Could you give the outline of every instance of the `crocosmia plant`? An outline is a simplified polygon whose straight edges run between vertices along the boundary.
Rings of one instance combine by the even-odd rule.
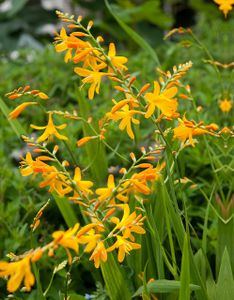
[[[233,151],[233,61],[220,61],[216,51],[214,58],[204,41],[191,28],[177,27],[165,32],[166,47],[177,47],[182,45],[185,59],[164,64],[145,40],[116,16],[123,31],[134,36],[135,41],[148,52],[146,56],[153,66],[154,74],[144,76],[138,65],[131,62],[134,58],[125,54],[116,42],[99,34],[94,21],[57,11],[57,16],[63,25],[54,37],[54,55],[72,71],[73,88],[54,99],[49,90],[38,90],[32,81],[11,91],[6,91],[3,110],[14,130],[18,132],[26,146],[27,151],[20,156],[19,173],[45,200],[31,218],[31,224],[26,224],[31,237],[31,247],[15,253],[10,248],[0,262],[1,288],[8,299],[109,299],[113,300],[146,299],[212,300],[217,299],[229,300],[234,299],[234,223],[233,215],[234,199],[233,170],[234,166]],[[212,10],[218,4],[226,19],[218,22],[228,22],[234,1],[213,1]],[[77,274],[87,274],[92,285],[85,294]],[[49,210],[56,210],[62,220],[51,226]],[[74,100],[68,107],[61,107],[59,98],[69,98],[72,93]],[[31,116],[29,122],[22,121],[27,114]],[[199,82],[192,77],[199,71]],[[65,69],[56,69],[66,77]],[[106,1],[107,8],[113,13],[111,5]],[[194,56],[189,51],[194,47],[196,51]],[[43,269],[48,271],[43,279]]]

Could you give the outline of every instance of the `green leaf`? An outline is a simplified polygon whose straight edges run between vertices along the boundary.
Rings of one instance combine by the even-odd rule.
[[[189,300],[190,298],[190,290],[189,286],[190,282],[190,268],[189,255],[188,242],[188,238],[186,234],[184,238],[183,253],[182,258],[181,275],[180,277],[181,283],[179,295],[179,300]]]
[[[100,139],[96,139],[89,142],[84,146],[87,152],[90,164],[90,168],[95,181],[98,184],[102,184],[106,181],[108,166],[107,159],[104,146],[103,145],[99,140]],[[90,117],[89,113],[90,107],[89,103],[87,99],[84,99],[83,93],[78,88],[76,92],[77,92],[80,114],[84,119],[88,119]],[[89,125],[85,123],[83,123],[83,130],[84,136],[94,136],[95,132],[91,129]],[[92,125],[93,127],[96,125]]]
[[[115,19],[118,23],[129,36],[132,39],[143,49],[148,52],[148,53],[152,58],[157,65],[160,66],[160,63],[157,55],[154,49],[137,33],[121,20],[113,10],[111,6],[108,1],[109,0],[105,0],[105,4],[111,14]]]
[[[216,287],[216,295],[217,299],[233,300],[234,298],[234,282],[233,275],[231,267],[229,254],[227,248],[225,248],[222,258],[221,263],[218,280]]]
[[[84,296],[73,293],[71,295],[70,293],[68,299],[71,300],[83,300],[88,299],[84,297]]]
[[[147,286],[147,278],[146,280],[147,276],[146,273],[148,262],[147,260],[145,267],[144,266],[143,277],[143,287],[142,298],[145,300],[150,300],[150,296]]]
[[[162,279],[164,280],[156,280],[147,284],[147,288],[149,293],[171,293],[180,291],[181,283],[180,281],[170,280]],[[143,291],[144,287],[142,285],[135,293],[133,296],[134,297],[141,295]],[[189,288],[192,290],[198,290],[201,288],[197,285],[191,284],[189,284]]]
[[[68,227],[71,227],[75,225],[78,221],[77,217],[71,205],[68,201],[67,198],[59,197],[56,193],[52,193],[53,197],[54,198],[57,205]]]
[[[128,289],[128,285],[126,279],[123,274],[119,264],[117,262],[112,253],[108,253],[108,258],[106,262],[101,264],[101,269],[102,273],[110,299],[113,300],[127,300],[131,299],[131,295]]]
[[[217,238],[216,257],[216,274],[217,274],[220,267],[221,261],[222,255],[223,257],[224,250],[226,247],[229,254],[229,256],[231,267],[234,273],[234,236],[233,232],[234,224],[234,218],[231,218],[230,222],[225,223],[221,220],[219,218],[218,223],[218,233]]]

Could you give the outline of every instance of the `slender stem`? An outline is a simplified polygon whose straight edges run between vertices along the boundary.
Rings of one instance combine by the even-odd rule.
[[[73,162],[74,166],[78,166],[78,164],[76,158],[70,148],[69,144],[65,141],[63,141],[66,148],[70,155]]]

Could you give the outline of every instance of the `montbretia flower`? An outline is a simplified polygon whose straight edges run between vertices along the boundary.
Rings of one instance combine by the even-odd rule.
[[[38,130],[42,130],[45,129],[44,133],[40,136],[37,140],[38,143],[43,142],[47,140],[51,140],[52,137],[55,136],[59,139],[63,140],[67,140],[69,139],[65,136],[60,134],[57,130],[58,129],[62,130],[62,129],[66,128],[67,124],[55,125],[54,125],[52,117],[52,113],[50,111],[49,116],[48,124],[45,126],[38,126],[31,124],[30,126],[34,129]]]
[[[14,262],[10,262],[0,261],[0,277],[10,277],[8,280],[7,286],[7,290],[11,293],[15,292],[19,287],[22,281],[24,282],[25,287],[27,291],[30,291],[32,286],[34,285],[35,279],[30,267],[31,253],[20,260]]]
[[[98,242],[100,241],[101,235],[101,234],[95,232],[95,231],[91,226],[95,224],[89,224],[85,226],[77,233],[78,240],[80,244],[86,244],[85,249],[84,247],[84,252],[91,252],[96,247]],[[86,234],[82,233],[87,227],[88,231],[87,230]]]
[[[234,3],[234,1],[232,0],[213,0],[215,3],[219,5],[219,10],[221,10],[226,18],[227,16],[227,14],[230,13],[228,12],[232,10],[232,6]]]
[[[189,145],[195,146],[193,136],[197,136],[205,134],[215,135],[217,135],[213,132],[209,130],[212,130],[214,131],[218,129],[218,127],[216,124],[212,124],[204,126],[201,125],[203,124],[197,124],[193,121],[187,120],[185,116],[184,115],[183,119],[178,118],[179,122],[179,123],[178,127],[174,128],[174,139],[178,139],[183,143],[184,143],[188,140]]]
[[[148,118],[152,116],[156,108],[159,108],[163,115],[167,117],[172,117],[175,113],[177,109],[178,103],[173,97],[177,94],[178,89],[174,86],[164,90],[163,92],[160,92],[160,86],[159,84],[156,80],[154,83],[154,89],[153,93],[147,93],[145,94],[145,98],[148,104],[147,106],[147,110],[145,114],[145,118]]]
[[[111,220],[112,223],[116,224],[116,225],[111,232],[110,236],[114,234],[116,233],[114,232],[122,231],[125,233],[126,229],[129,235],[131,231],[139,234],[143,234],[146,232],[145,231],[142,227],[144,218],[141,214],[137,215],[135,211],[134,212],[130,214],[130,209],[128,204],[119,204],[115,206],[123,209],[123,215],[121,221],[120,219],[116,217],[112,217]]]
[[[109,75],[109,73],[103,72],[99,72],[99,70],[90,70],[78,67],[76,67],[75,69],[74,67],[74,72],[78,74],[79,76],[84,77],[86,77],[81,81],[85,84],[87,83],[91,84],[88,91],[88,97],[91,101],[93,99],[95,91],[98,95],[99,94],[100,86],[102,77]]]
[[[220,108],[222,112],[227,113],[232,109],[232,102],[230,100],[224,99],[225,100],[221,100],[219,104],[219,108]]]
[[[132,242],[126,239],[124,234],[124,236],[116,235],[117,240],[112,246],[107,249],[107,252],[110,252],[117,248],[118,250],[118,260],[120,263],[123,262],[124,259],[126,254],[129,254],[129,252],[135,249],[140,249],[141,247],[141,245],[137,243]]]
[[[126,64],[128,60],[126,57],[122,56],[116,56],[116,50],[114,42],[109,44],[109,49],[108,56],[112,64],[116,69],[120,71],[123,70],[127,70],[127,67],[123,64]],[[108,72],[113,72],[112,68],[110,67],[109,66]]]
[[[34,161],[30,152],[29,151],[26,155],[26,157],[20,162],[21,166],[21,167],[20,171],[22,176],[28,176],[32,174],[43,173],[48,173],[52,171],[52,167],[44,162],[44,161],[53,160],[51,157],[45,156],[41,156],[37,157]]]
[[[107,187],[105,188],[99,188],[96,190],[96,194],[99,195],[98,200],[102,202],[103,201],[104,201],[108,200],[111,196],[115,188],[114,177],[111,173],[108,178],[107,185]],[[109,200],[112,200],[113,202],[113,197]]]
[[[70,249],[74,250],[77,254],[79,250],[78,238],[77,240],[76,234],[78,230],[80,224],[76,223],[73,228],[71,228],[66,231],[57,231],[52,234],[53,239],[54,237],[53,244],[54,246],[59,245],[63,247],[66,251],[68,256],[68,260],[71,265],[72,259],[72,257],[69,250]]]
[[[67,63],[70,59],[71,61],[72,55],[72,48],[68,48],[67,42],[68,38],[68,36],[64,27],[62,27],[61,31],[60,29],[60,34],[57,34],[57,37],[55,37],[55,40],[59,41],[58,42],[55,46],[56,53],[57,52],[62,52],[67,50],[64,60]]]
[[[42,188],[49,186],[49,190],[47,190],[51,193],[54,191],[60,196],[64,197],[63,196],[71,192],[72,190],[70,183],[67,178],[66,175],[62,174],[53,166],[51,166],[51,168],[50,172],[46,173],[43,174],[43,181],[40,182],[39,187]]]
[[[99,241],[92,254],[89,259],[90,260],[94,260],[94,264],[96,268],[99,268],[101,261],[106,262],[107,260],[107,252],[103,242],[101,241]]]
[[[133,117],[134,115],[139,114],[143,114],[142,112],[135,110],[130,109],[130,108],[129,104],[125,104],[120,110],[115,111],[114,113],[112,112],[107,113],[106,116],[107,116],[109,120],[113,120],[116,121],[121,120],[119,126],[120,130],[122,130],[126,129],[128,136],[132,139],[134,139],[134,134],[132,128],[132,123],[137,125],[140,124],[140,121]]]
[[[82,193],[86,195],[94,193],[89,189],[93,186],[93,182],[89,181],[85,181],[81,179],[81,171],[79,167],[76,167],[75,170],[74,178],[73,180],[78,190]],[[77,192],[76,191],[74,197],[77,196]]]

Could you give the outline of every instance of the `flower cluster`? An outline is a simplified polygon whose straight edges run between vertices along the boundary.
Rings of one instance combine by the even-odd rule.
[[[14,100],[24,96],[38,97],[40,99],[47,100],[49,97],[44,93],[38,90],[30,90],[30,86],[26,86],[23,88],[21,87],[11,92],[6,94],[6,95],[10,100]],[[29,102],[24,102],[16,107],[9,115],[10,120],[11,119],[15,119],[24,111],[26,107],[33,105],[37,105],[39,103],[34,101],[32,102],[33,101]]]
[[[96,268],[99,268],[101,261],[106,262],[108,255],[107,253],[112,251],[117,248],[119,252],[118,257],[119,262],[122,262],[126,254],[128,254],[131,250],[141,248],[140,244],[135,243],[134,233],[140,234],[144,234],[145,230],[142,228],[144,217],[140,214],[137,215],[136,212],[131,213],[128,204],[114,206],[107,212],[105,222],[114,210],[123,210],[123,214],[122,218],[114,217],[110,218],[108,224],[113,224],[111,233],[107,231],[104,224],[101,221],[88,224],[82,227],[78,223],[66,231],[59,230],[53,233],[52,236],[53,240],[44,246],[36,249],[32,249],[28,252],[19,256],[14,256],[10,262],[0,261],[0,277],[7,277],[8,281],[7,288],[9,292],[15,292],[20,286],[23,280],[26,291],[30,291],[35,282],[34,276],[31,270],[31,264],[39,260],[45,252],[50,257],[54,256],[54,252],[61,246],[67,253],[69,265],[72,263],[72,258],[71,251],[75,252],[78,257],[81,252],[91,253],[90,260],[93,260]],[[107,240],[112,240],[114,237],[117,241],[112,246],[106,247]]]

